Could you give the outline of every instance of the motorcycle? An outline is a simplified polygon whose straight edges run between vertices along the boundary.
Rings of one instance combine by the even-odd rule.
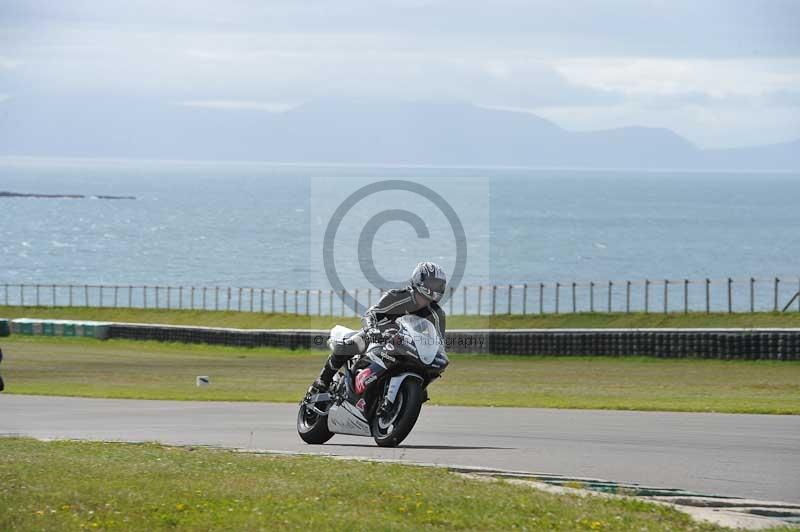
[[[328,391],[320,394],[311,389],[301,401],[297,418],[297,431],[302,440],[310,444],[323,444],[336,434],[343,434],[372,437],[379,447],[394,447],[400,444],[412,430],[418,418],[423,403],[428,400],[427,387],[431,382],[440,377],[449,363],[441,336],[430,321],[415,315],[405,315],[394,321],[394,328],[386,328],[380,340],[369,344],[364,354],[350,359],[345,365],[342,372],[336,374]],[[337,342],[348,341],[356,331],[338,325],[331,330],[329,344],[332,348]]]

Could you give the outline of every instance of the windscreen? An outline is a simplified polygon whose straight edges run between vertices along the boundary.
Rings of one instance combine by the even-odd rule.
[[[435,358],[442,345],[442,341],[434,325],[428,320],[415,315],[406,315],[397,320],[406,330],[407,334],[412,337],[420,359],[425,364],[431,364]]]

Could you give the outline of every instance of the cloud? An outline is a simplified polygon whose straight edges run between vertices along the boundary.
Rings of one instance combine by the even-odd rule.
[[[0,70],[11,70],[17,68],[23,64],[22,60],[17,60],[6,57],[0,56]]]
[[[271,102],[245,101],[228,100],[208,100],[204,101],[189,101],[177,102],[177,104],[182,106],[224,110],[251,110],[271,112],[283,112],[298,106],[301,103]]]
[[[290,0],[240,0],[223,5],[209,0],[142,1],[138,2],[77,0],[68,3],[30,0],[5,3],[0,12],[2,93],[48,93],[135,95],[197,108],[250,111],[280,110],[282,106],[326,97],[461,100],[484,106],[532,111],[581,129],[637,124],[667,125],[702,144],[761,135],[775,137],[793,131],[800,87],[800,3],[789,0],[741,0],[669,1],[609,0],[581,2],[579,9],[554,0],[500,0],[490,3],[474,0],[370,0],[297,2]]]
[[[481,48],[526,49],[557,56],[616,56],[625,54],[655,57],[737,57],[797,55],[800,51],[800,3],[792,0],[703,0],[642,1],[638,0],[597,0],[580,2],[578,6],[567,6],[558,0],[450,0],[428,1],[365,0],[300,2],[288,0],[240,0],[222,5],[212,0],[174,0],[166,4],[157,0],[122,1],[74,0],[67,3],[44,0],[29,0],[4,6],[3,17],[9,26],[40,26],[44,23],[98,27],[114,27],[120,30],[148,30],[166,33],[200,32],[204,33],[239,32],[282,34],[323,33],[359,34],[370,33],[403,35],[427,43],[435,39],[463,43],[471,41]]]
[[[800,90],[778,90],[780,91],[775,91],[764,96],[764,101],[772,105],[788,107],[800,107]]]

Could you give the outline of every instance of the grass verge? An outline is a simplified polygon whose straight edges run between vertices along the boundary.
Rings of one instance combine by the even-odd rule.
[[[722,360],[594,357],[526,357],[453,354],[444,378],[430,386],[431,403],[445,405],[534,407],[783,414],[800,414],[800,361],[726,361]],[[118,340],[101,341],[81,338],[50,338],[13,336],[2,341],[5,357],[2,369],[8,393],[148,399],[257,401],[297,402],[322,365],[326,354],[318,351],[290,351],[267,347],[258,349]],[[209,375],[212,385],[200,389],[195,386],[196,375]]]
[[[344,461],[315,457],[258,456],[225,451],[165,447],[154,444],[117,444],[61,441],[46,442],[17,438],[0,438],[0,530],[60,530],[94,529],[153,530],[264,530],[287,529],[327,530],[418,530],[422,528],[478,530],[524,530],[713,531],[726,529],[696,522],[677,510],[636,500],[556,495],[509,483],[473,481],[439,469],[390,464]]]
[[[448,316],[448,329],[494,328],[640,328],[659,327],[663,328],[722,327],[800,327],[800,312],[780,313],[760,312],[735,314],[717,313],[661,314],[625,313],[586,313],[547,315]],[[292,314],[186,310],[146,309],[83,308],[79,307],[65,308],[0,306],[0,317],[9,318],[33,317],[45,319],[67,319],[226,327],[237,328],[295,328],[328,329],[338,323],[352,327],[359,327],[358,317],[342,318],[326,316],[297,316]]]

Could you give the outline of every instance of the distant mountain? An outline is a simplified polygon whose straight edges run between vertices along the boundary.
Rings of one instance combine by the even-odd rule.
[[[619,168],[750,169],[800,170],[800,140],[790,143],[726,150],[701,150],[669,129],[632,127],[586,132],[570,132],[545,119],[525,113],[488,109],[461,103],[400,103],[396,102],[320,100],[278,114],[262,111],[200,108],[142,98],[110,99],[103,96],[73,96],[67,99],[32,95],[17,97],[0,104],[0,155],[228,160],[373,164],[403,164],[520,166],[615,167]]]
[[[710,167],[745,169],[751,168],[766,169],[789,169],[796,170],[800,169],[800,139],[790,142],[733,149],[707,150],[704,154],[706,164]]]

